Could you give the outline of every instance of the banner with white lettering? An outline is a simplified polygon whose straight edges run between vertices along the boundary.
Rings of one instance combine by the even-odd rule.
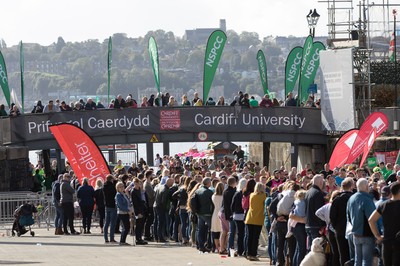
[[[360,128],[357,138],[354,143],[352,147],[349,155],[346,161],[346,164],[352,164],[364,150],[364,146],[367,145],[368,140],[371,133],[374,129],[376,130],[375,139],[381,135],[388,127],[388,118],[384,113],[380,112],[375,112],[368,116]]]
[[[356,127],[355,110],[355,92],[353,53],[353,49],[351,48],[345,49],[325,50],[320,52],[320,65],[322,81],[321,87],[321,102],[322,122],[323,130],[330,131],[346,131]]]
[[[95,138],[99,137],[104,138],[109,137],[111,141],[115,140],[115,136],[123,136],[137,141],[140,136],[147,134],[170,134],[176,136],[176,141],[181,141],[178,133],[197,133],[203,131],[209,133],[224,133],[228,132],[247,133],[253,133],[257,132],[261,134],[268,133],[287,134],[292,135],[296,133],[313,134],[322,134],[321,125],[321,110],[314,108],[282,107],[268,108],[243,108],[239,109],[229,106],[202,107],[152,108],[132,108],[119,110],[113,109],[86,111],[76,111],[35,114],[26,114],[10,119],[11,139],[13,143],[18,142],[22,145],[32,141],[54,140],[49,131],[49,125],[64,123],[71,123],[84,129],[86,133]]]
[[[297,46],[291,50],[287,58],[285,66],[285,96],[289,94],[287,93],[293,92],[293,90],[298,79],[300,72],[300,68],[302,60],[303,54],[303,48],[299,46]]]
[[[308,90],[311,84],[315,83],[314,82],[315,77],[320,64],[320,58],[319,54],[321,50],[325,50],[325,45],[321,42],[314,42],[312,46],[311,53],[308,59],[310,59],[305,63],[304,68],[301,73],[301,79],[300,83],[301,91],[300,96],[301,94],[301,102],[306,102],[309,94]]]
[[[203,82],[203,103],[207,102],[209,92],[211,88],[215,73],[217,69],[226,41],[227,37],[225,33],[221,30],[215,30],[210,36],[208,40],[205,55],[204,65]]]
[[[68,160],[81,185],[83,177],[87,177],[91,186],[95,187],[97,179],[106,180],[106,176],[110,173],[107,163],[102,153],[99,148],[94,142],[86,133],[86,132],[77,126],[65,123],[63,124],[53,125],[48,128],[54,136],[63,152]]]
[[[8,81],[8,77],[6,67],[5,61],[3,55],[0,50],[0,85],[3,91],[7,103],[9,107],[10,105],[10,93]]]
[[[261,49],[257,53],[257,60],[259,68],[260,77],[263,89],[264,94],[269,94],[268,84],[267,69],[266,61],[264,53]]]
[[[150,60],[152,65],[155,81],[157,90],[160,94],[160,86],[159,67],[159,63],[158,50],[156,42],[153,36],[149,38],[148,46],[148,50],[150,55]]]
[[[358,133],[358,129],[351,129],[341,136],[336,143],[330,158],[329,162],[330,170],[334,170],[334,168],[338,167],[342,167],[345,163],[349,155],[351,149],[357,137]]]
[[[310,34],[306,39],[304,44],[303,47],[303,54],[300,72],[299,81],[298,97],[301,104],[301,99],[305,98],[300,94],[302,94],[301,83],[306,67],[306,66],[311,59],[311,54],[313,43],[313,38]]]

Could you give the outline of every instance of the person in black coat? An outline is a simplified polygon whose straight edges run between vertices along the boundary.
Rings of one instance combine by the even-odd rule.
[[[136,218],[136,225],[135,229],[136,243],[138,245],[144,245],[148,243],[142,239],[146,214],[148,208],[147,205],[147,199],[145,191],[143,189],[143,185],[141,181],[137,178],[136,177],[133,181],[133,187],[131,191],[131,198]]]
[[[317,175],[313,176],[312,183],[312,187],[308,190],[306,194],[305,200],[306,210],[305,208],[306,216],[306,229],[308,240],[308,250],[310,250],[312,242],[315,238],[320,237],[320,229],[325,226],[325,222],[316,216],[315,212],[325,204],[324,196],[326,196],[322,190],[324,182],[323,175]]]
[[[43,106],[41,101],[39,99],[31,112],[32,113],[43,113],[44,106]]]
[[[116,190],[116,186],[117,180],[110,174],[106,177],[106,181],[103,187],[104,202],[105,208],[105,223],[103,229],[105,242],[107,243],[112,242],[110,243],[114,243],[116,242],[114,238],[115,228],[117,217],[117,210],[115,201],[115,197],[117,192]],[[110,231],[110,240],[108,237],[108,230],[109,226],[111,228]]]
[[[352,189],[354,185],[354,182],[352,178],[346,178],[341,184],[342,191],[340,195],[339,195],[333,200],[330,211],[330,219],[333,229],[334,227],[336,240],[338,246],[341,266],[350,260],[349,245],[348,241],[345,236],[346,234],[346,223],[347,225],[346,209],[347,203],[349,199],[353,194]]]
[[[234,240],[236,232],[236,225],[234,221],[232,216],[233,214],[231,210],[232,199],[236,192],[236,179],[233,177],[229,177],[227,181],[228,186],[223,193],[223,204],[225,219],[230,222],[229,223],[229,232],[228,243],[229,249],[234,248]],[[226,247],[222,247],[223,249]]]
[[[82,214],[82,223],[84,231],[84,234],[91,234],[90,230],[91,226],[91,222],[94,205],[94,191],[93,187],[89,185],[89,179],[87,178],[83,178],[83,184],[79,188],[77,191],[77,196],[81,210]]]

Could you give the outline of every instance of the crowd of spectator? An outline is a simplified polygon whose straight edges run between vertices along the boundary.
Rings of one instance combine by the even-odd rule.
[[[109,104],[105,106],[100,100],[96,102],[93,98],[81,99],[78,101],[72,101],[69,103],[58,99],[54,100],[50,100],[44,106],[41,100],[36,101],[31,113],[43,113],[69,111],[94,110],[107,108],[112,109],[137,108],[150,107],[167,107],[190,106],[242,106],[252,108],[256,107],[299,106],[299,102],[298,99],[293,97],[293,93],[289,93],[286,97],[285,101],[275,99],[277,98],[270,99],[269,94],[265,94],[261,100],[257,101],[254,96],[249,96],[249,94],[239,91],[233,98],[231,103],[226,103],[224,97],[220,96],[217,102],[211,97],[205,102],[200,98],[197,92],[194,93],[192,100],[189,100],[187,94],[183,94],[180,101],[168,93],[158,93],[157,95],[143,96],[140,101],[136,101],[130,93],[125,99],[122,95],[117,95],[117,98],[111,100]],[[9,110],[6,110],[4,104],[0,105],[0,117],[4,116],[8,116],[12,117],[21,115],[21,113],[18,106],[12,103]],[[314,96],[309,96],[308,100],[300,105],[304,107],[320,107],[320,100],[314,101]]]
[[[231,159],[227,156],[220,160],[206,159],[196,159],[184,156],[156,156],[151,168],[143,159],[127,168],[120,160],[105,181],[98,180],[95,188],[90,187],[86,178],[81,185],[68,164],[66,170],[52,186],[57,215],[56,220],[56,234],[77,234],[73,221],[73,194],[77,197],[82,214],[83,234],[90,234],[92,214],[95,206],[100,216],[100,225],[105,244],[129,245],[127,239],[130,231],[135,237],[137,245],[146,245],[149,241],[174,242],[195,248],[199,251],[246,258],[252,261],[259,260],[259,251],[260,236],[267,240],[268,246],[267,251],[272,265],[299,265],[310,248],[313,239],[323,236],[327,239],[329,248],[325,248],[328,265],[373,265],[373,261],[380,261],[381,265],[399,265],[400,225],[395,219],[400,216],[400,166],[381,163],[373,169],[357,168],[351,165],[331,170],[328,164],[324,164],[324,169],[317,172],[307,163],[300,171],[296,168],[286,169],[282,167],[271,172],[257,162],[245,161],[243,152],[238,148]],[[39,175],[42,169],[40,165],[34,172]],[[119,241],[114,237],[116,232],[121,234]]]

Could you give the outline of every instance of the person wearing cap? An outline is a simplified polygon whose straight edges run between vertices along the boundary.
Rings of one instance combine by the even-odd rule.
[[[372,232],[376,239],[377,243],[383,243],[383,265],[400,265],[400,223],[394,218],[400,217],[400,183],[396,182],[390,186],[391,198],[379,206],[371,215],[368,220]],[[379,232],[376,224],[380,217],[382,218],[384,229],[383,235]]]

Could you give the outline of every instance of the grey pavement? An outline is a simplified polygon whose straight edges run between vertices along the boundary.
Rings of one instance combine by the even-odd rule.
[[[20,237],[8,236],[6,230],[0,230],[0,265],[75,265],[109,265],[163,265],[186,266],[215,265],[269,265],[269,261],[266,257],[266,248],[259,249],[260,261],[254,262],[249,261],[242,257],[236,257],[232,258],[211,253],[200,253],[194,248],[185,246],[181,246],[175,243],[164,244],[151,242],[145,246],[123,246],[108,244],[104,244],[104,240],[98,228],[94,228],[91,235],[65,236],[58,236],[54,235],[54,229],[46,230],[48,229],[34,228],[35,236],[31,237],[29,232]],[[133,236],[128,236],[127,242],[133,244]],[[116,240],[119,241],[119,235],[116,235]]]

